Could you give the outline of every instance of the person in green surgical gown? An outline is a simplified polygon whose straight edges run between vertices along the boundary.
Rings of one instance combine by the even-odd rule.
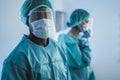
[[[67,47],[70,51],[72,53],[67,53],[72,55],[72,59],[69,55],[67,56],[69,65],[70,67],[70,72],[72,79],[73,80],[95,80],[95,76],[93,71],[90,66],[91,58],[90,54],[91,50],[89,44],[88,39],[91,35],[92,29],[90,26],[90,22],[92,21],[92,18],[90,18],[90,15],[86,10],[82,9],[77,9],[74,11],[73,12],[70,17],[70,21],[67,22],[67,26],[71,29],[67,32],[69,33],[64,34],[60,34],[58,40],[59,43],[65,47]]]
[[[49,1],[50,0],[26,0],[22,6],[21,11],[21,19],[23,23],[29,27],[29,30],[30,34],[28,35],[24,35],[22,39],[18,45],[17,46],[4,61],[3,66],[1,80],[70,80],[69,72],[68,69],[66,61],[65,51],[63,47],[62,47],[50,37],[53,37],[55,33],[53,10],[51,4]]]

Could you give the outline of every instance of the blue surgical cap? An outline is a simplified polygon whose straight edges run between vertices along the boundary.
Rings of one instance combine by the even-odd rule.
[[[71,28],[75,27],[79,25],[91,16],[89,14],[86,10],[81,9],[77,9],[74,11],[73,12],[70,17],[70,23],[69,21],[66,23],[68,27],[72,27]]]
[[[41,7],[46,7],[52,10],[53,11],[52,5],[51,4],[49,0],[26,0],[23,4],[21,8],[21,19],[23,23],[27,25],[28,16],[30,12],[37,9]]]

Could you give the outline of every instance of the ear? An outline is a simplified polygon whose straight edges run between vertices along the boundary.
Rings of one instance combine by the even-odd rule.
[[[30,25],[29,22],[29,17],[28,15],[26,23],[28,27]]]
[[[85,25],[86,24],[85,20],[84,23],[83,21],[81,25]]]
[[[32,32],[33,32],[33,28],[31,24],[29,24],[28,28],[29,26],[29,31]]]
[[[82,32],[83,24],[84,23],[81,24],[78,26],[79,32]]]
[[[29,17],[28,15],[27,22],[26,23],[28,27],[30,32],[34,31],[33,30],[32,24],[31,26],[29,19]]]

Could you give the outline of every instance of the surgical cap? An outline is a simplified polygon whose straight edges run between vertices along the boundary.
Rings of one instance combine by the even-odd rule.
[[[77,9],[74,11],[73,12],[70,17],[70,23],[69,21],[66,23],[68,27],[72,27],[71,28],[75,27],[79,25],[91,16],[89,14],[86,10],[81,9]]]
[[[35,10],[41,7],[46,7],[52,10],[53,11],[52,5],[51,4],[49,0],[26,0],[23,4],[21,8],[21,19],[23,23],[27,25],[28,16],[30,12]]]

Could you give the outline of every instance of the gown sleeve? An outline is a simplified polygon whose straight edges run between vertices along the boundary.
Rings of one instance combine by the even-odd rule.
[[[90,57],[91,50],[89,44],[88,39],[80,39],[79,42],[79,47],[82,54],[82,59],[84,63],[85,66],[89,66],[91,61],[91,55]]]

